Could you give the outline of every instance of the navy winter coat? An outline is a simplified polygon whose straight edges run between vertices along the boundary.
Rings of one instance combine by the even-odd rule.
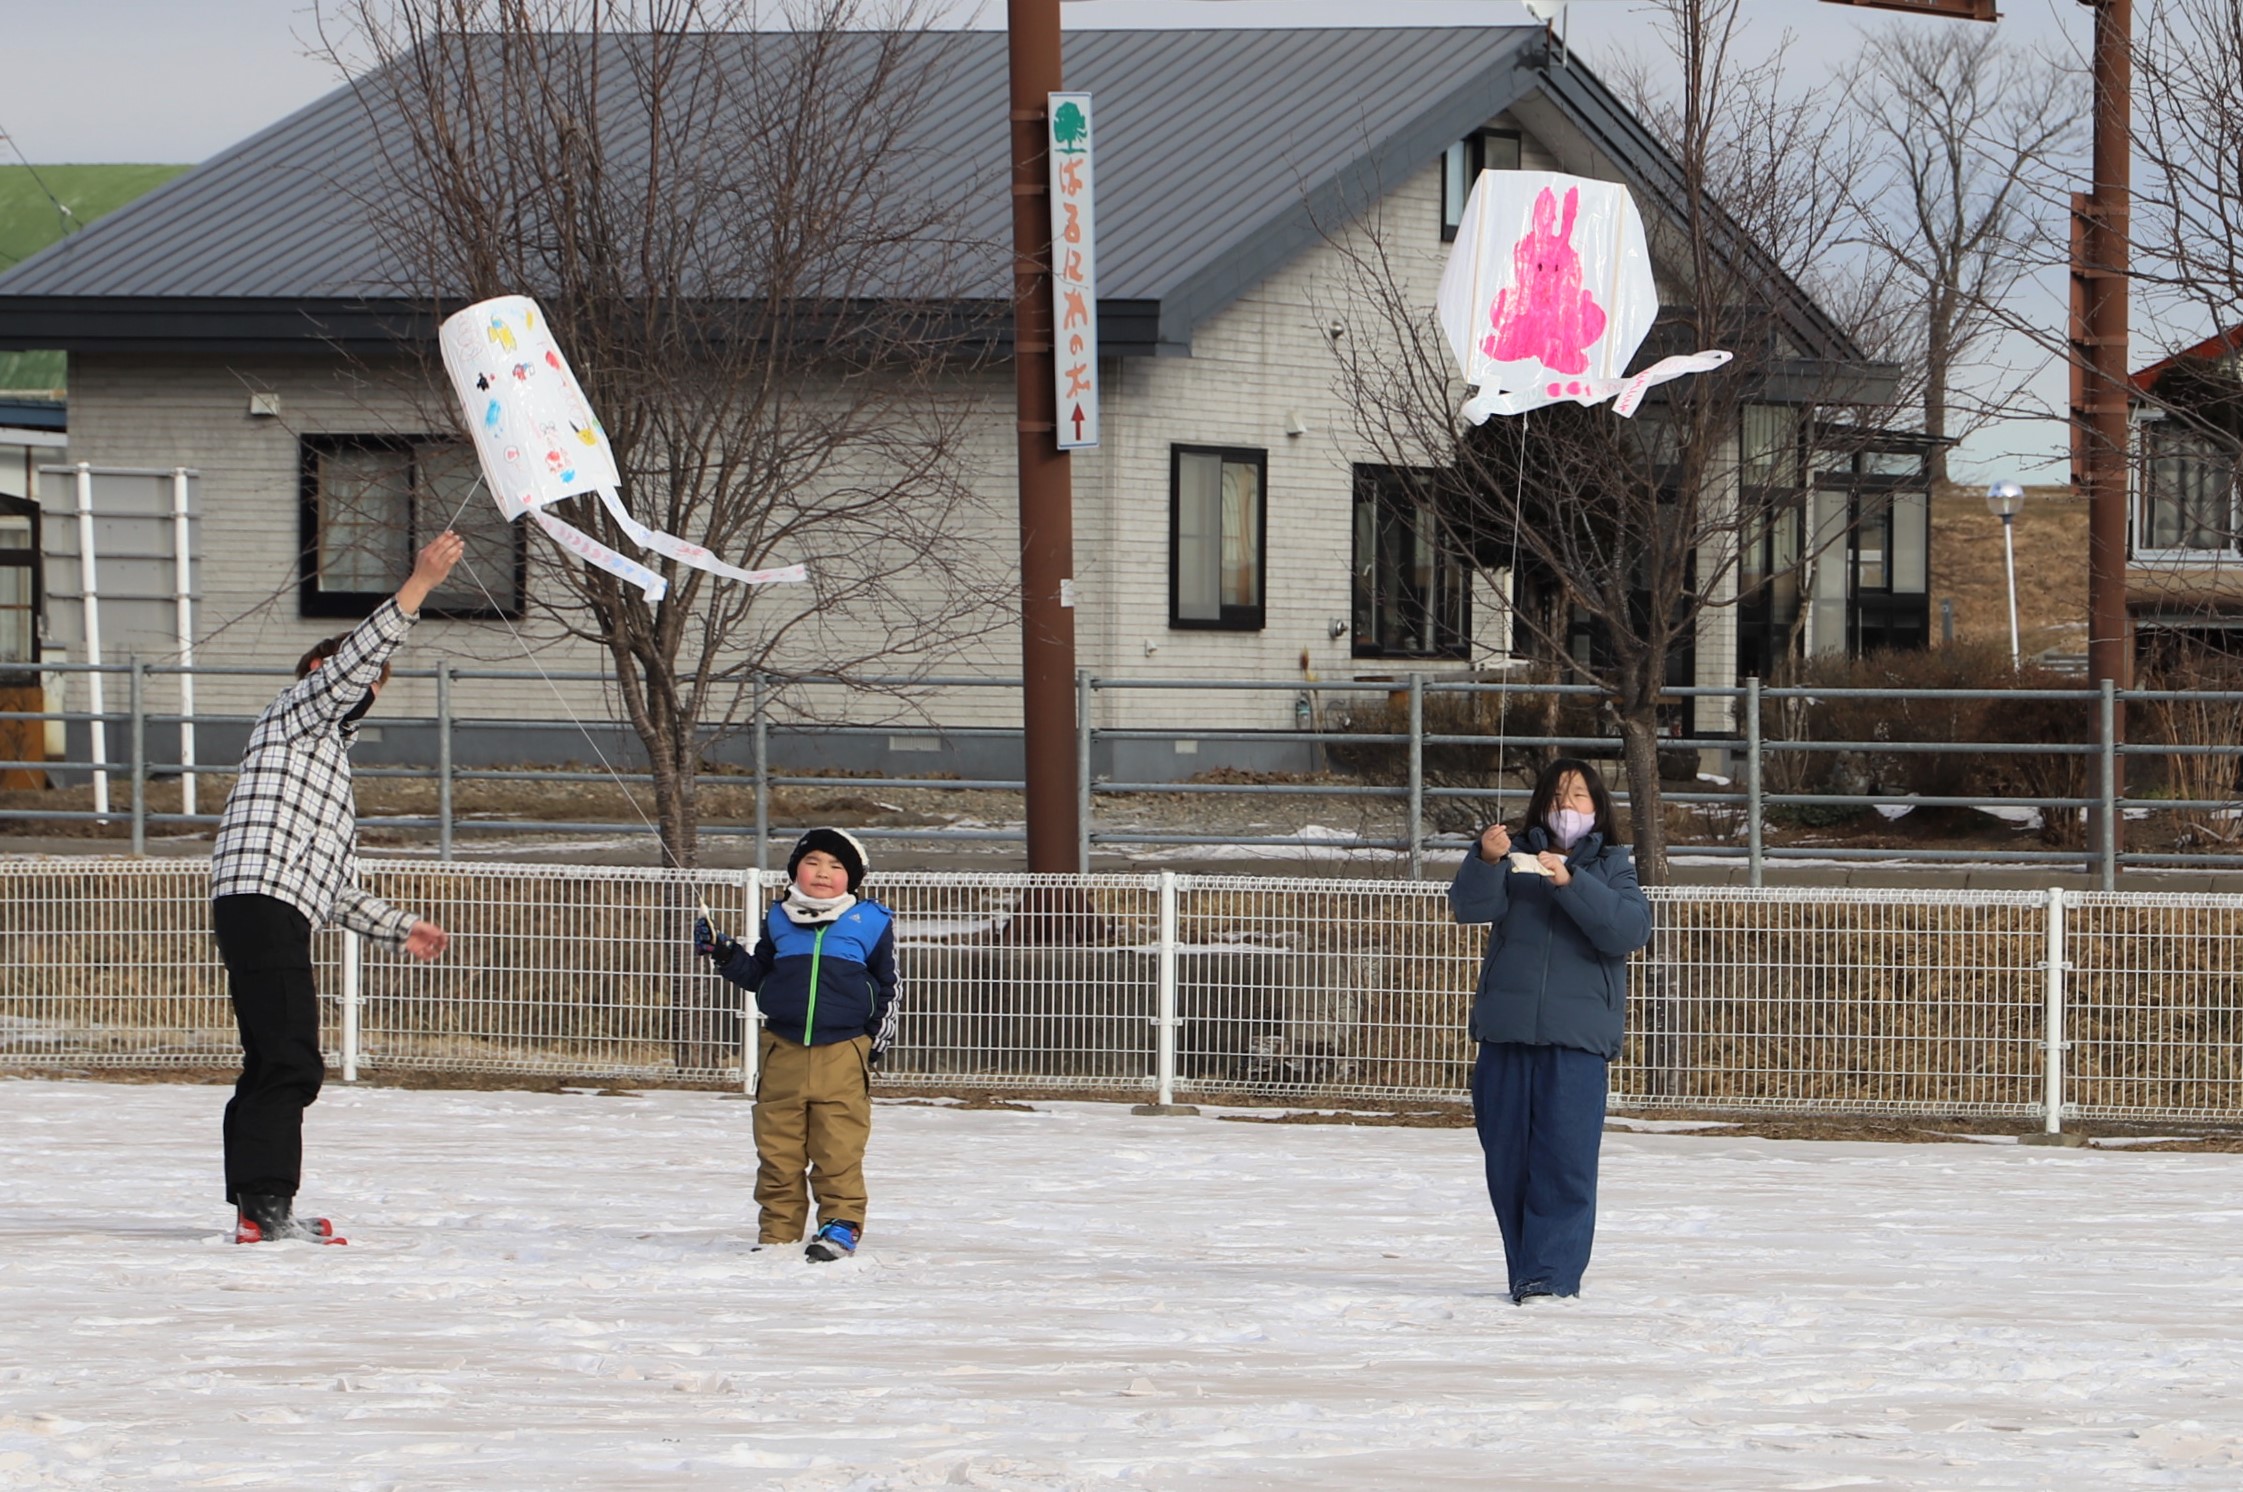
[[[768,910],[762,936],[752,950],[742,948],[718,969],[728,981],[754,992],[770,1031],[806,1047],[870,1036],[881,1050],[893,1034],[892,1017],[898,982],[892,912],[875,902],[860,901],[829,923],[808,927],[793,922],[777,903]]]
[[[1474,1040],[1576,1048],[1614,1059],[1620,1050],[1625,1017],[1628,954],[1649,943],[1652,916],[1627,850],[1590,833],[1566,857],[1572,880],[1561,889],[1545,876],[1512,871],[1507,861],[1492,864],[1470,852],[1451,885],[1448,898],[1459,924],[1493,924],[1476,991],[1470,1028]],[[1546,830],[1537,825],[1514,841],[1515,848],[1534,854],[1553,847]]]

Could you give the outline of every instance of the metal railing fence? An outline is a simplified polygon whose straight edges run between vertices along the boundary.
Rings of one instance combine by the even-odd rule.
[[[1656,935],[1632,967],[1628,1038],[1611,1075],[1615,1107],[1668,1111],[2008,1117],[2055,1129],[2070,1119],[2243,1123],[2243,897],[2117,893],[1655,888]],[[896,912],[906,1005],[883,1082],[971,1091],[1293,1101],[1458,1101],[1474,1054],[1465,1030],[1486,929],[1453,924],[1439,883],[1155,875],[878,874],[871,890]],[[703,906],[723,926],[752,928],[776,874],[383,861],[363,867],[369,890],[443,920],[454,940],[441,962],[421,966],[333,930],[315,936],[325,1046],[342,1079],[413,1070],[754,1087],[741,995],[689,956],[688,928]],[[238,1048],[208,925],[204,863],[106,858],[0,862],[0,1070],[206,1068],[230,1064]]]
[[[2129,796],[2118,788],[2127,758],[2233,757],[2243,777],[2243,740],[2205,743],[2119,740],[2118,720],[2128,704],[2240,704],[2243,693],[2133,690],[1896,690],[1764,687],[1756,678],[1736,687],[1674,687],[1672,702],[1723,701],[1740,721],[1736,734],[1663,736],[1661,751],[1720,751],[1736,756],[1742,781],[1661,792],[1665,803],[1701,811],[1713,836],[1674,844],[1692,855],[1743,860],[1756,887],[1771,861],[1895,860],[2084,868],[2110,891],[2122,866],[2243,867],[2243,792],[2216,798]],[[1144,793],[1399,805],[1399,832],[1337,838],[1330,847],[1388,853],[1411,879],[1423,874],[1426,852],[1469,842],[1430,826],[1439,804],[1463,802],[1489,819],[1524,802],[1529,790],[1497,773],[1506,752],[1553,750],[1617,756],[1617,736],[1430,730],[1427,706],[1442,700],[1599,697],[1594,686],[1456,680],[1416,672],[1393,680],[1300,681],[1110,678],[1078,675],[1079,871],[1097,846],[1302,846],[1300,834],[1238,835],[1199,829],[1169,833],[1099,825],[1099,800]],[[194,795],[199,778],[231,778],[232,764],[163,760],[150,753],[150,727],[179,728],[190,743],[196,726],[248,726],[254,716],[152,709],[150,683],[156,677],[290,677],[280,668],[160,664],[141,659],[111,664],[41,663],[38,671],[64,678],[124,677],[124,709],[0,711],[0,721],[121,726],[125,756],[101,754],[106,732],[88,732],[89,757],[0,760],[0,770],[39,770],[92,777],[95,808],[0,807],[0,821],[125,823],[134,854],[144,851],[148,829],[216,825],[220,794]],[[2092,833],[2086,849],[1879,849],[1767,845],[1764,832],[1771,810],[1966,807],[2091,814],[2097,824],[2158,812],[2237,820],[2232,850],[2123,851],[2114,837]],[[824,720],[802,708],[801,692],[830,689],[939,697],[948,690],[1018,691],[1017,678],[772,678],[753,681],[747,718],[710,731],[747,740],[752,754],[742,774],[703,780],[753,789],[752,820],[704,819],[702,835],[752,838],[759,868],[773,836],[770,795],[773,788],[935,788],[958,793],[1022,792],[1019,778],[789,774],[773,767],[769,744],[773,728],[813,729],[831,739],[923,732],[948,740],[1013,738],[1008,727],[941,725],[916,717],[872,723]],[[455,788],[463,782],[583,782],[647,788],[653,775],[602,762],[599,770],[459,766],[453,740],[464,726],[552,730],[568,722],[481,715],[460,708],[461,684],[539,680],[557,684],[605,684],[600,673],[446,667],[396,670],[396,678],[435,681],[435,715],[382,715],[382,725],[433,730],[432,764],[359,767],[361,777],[432,781],[438,792],[433,814],[364,817],[364,828],[433,831],[444,860],[464,833],[654,834],[651,820],[472,819],[455,811]],[[2093,724],[2077,741],[1795,739],[1769,734],[1769,715],[1791,705],[1844,700],[2074,703]],[[1889,758],[1946,753],[2088,763],[2089,792],[1937,794],[1771,790],[1769,768],[1782,758],[1838,753]],[[1328,754],[1399,750],[1389,782],[1142,781],[1094,778],[1090,767],[1099,744],[1205,742],[1305,745]],[[1097,695],[1136,692],[1292,695],[1302,718],[1298,730],[1094,726]],[[1310,696],[1398,701],[1399,731],[1314,728]],[[904,842],[1025,841],[1018,827],[865,827],[862,837]],[[1489,754],[1487,780],[1461,787],[1433,782],[1427,756],[1448,748]],[[152,811],[147,796],[152,778],[182,780],[182,812]],[[111,778],[124,779],[126,803],[110,803]],[[1616,801],[1627,804],[1624,781],[1613,775]],[[789,715],[780,708],[789,689],[798,696]]]

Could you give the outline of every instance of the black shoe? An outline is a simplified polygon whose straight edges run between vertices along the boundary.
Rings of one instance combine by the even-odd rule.
[[[1532,1301],[1545,1301],[1557,1298],[1556,1293],[1549,1285],[1540,1281],[1532,1281],[1515,1286],[1512,1291],[1512,1298],[1515,1305],[1523,1306]]]
[[[287,1239],[320,1242],[334,1241],[332,1226],[327,1219],[298,1219],[293,1215],[292,1197],[286,1195],[242,1193],[238,1197],[237,1226],[233,1241],[240,1243],[252,1243]]]

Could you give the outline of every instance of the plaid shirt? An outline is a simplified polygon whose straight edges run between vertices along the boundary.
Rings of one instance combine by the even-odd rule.
[[[357,727],[342,720],[379,677],[383,661],[402,643],[414,621],[391,598],[347,636],[334,655],[282,694],[264,712],[252,730],[235,786],[226,803],[212,856],[212,896],[261,893],[302,910],[314,926],[334,922],[399,949],[417,918],[363,891],[356,883],[355,810],[349,752]]]

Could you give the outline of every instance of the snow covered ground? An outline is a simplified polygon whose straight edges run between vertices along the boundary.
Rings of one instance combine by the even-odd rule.
[[[625,1097],[332,1089],[312,1114],[308,1201],[340,1218],[350,1247],[225,1245],[214,1157],[221,1088],[0,1081],[0,1487],[560,1488],[1418,1489],[2234,1488],[2243,1482],[2243,1344],[2236,1329],[2243,1156],[1786,1142],[1655,1131],[1610,1134],[1598,1258],[1581,1301],[1518,1310],[1509,1304],[1469,1132],[1132,1117],[1123,1107],[1038,1103],[1032,1113],[882,1103],[875,1123],[869,1248],[853,1262],[810,1267],[794,1251],[750,1254],[748,1105],[701,1093]]]

